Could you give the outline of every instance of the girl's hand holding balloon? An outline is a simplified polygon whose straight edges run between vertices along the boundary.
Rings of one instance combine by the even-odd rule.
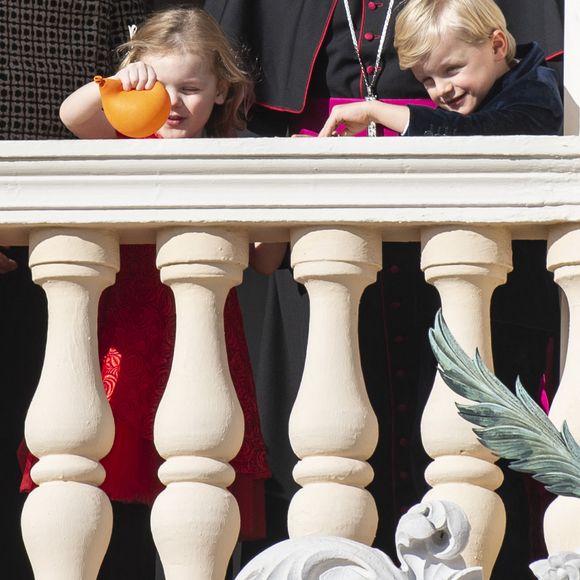
[[[153,88],[157,80],[157,76],[152,66],[140,61],[129,64],[125,67],[117,72],[112,78],[118,79],[122,83],[123,91],[138,90],[149,90]]]
[[[164,86],[157,80],[157,76],[152,66],[141,61],[137,61],[128,65],[119,71],[114,77],[106,78],[96,76],[94,80],[99,86],[101,96],[103,113],[110,124],[119,134],[134,138],[145,138],[152,135],[162,127],[170,114],[171,106],[170,98]]]
[[[168,118],[171,106],[169,96],[163,86],[157,79],[157,74],[152,66],[141,61],[136,61],[119,70],[115,76],[105,78],[100,76],[95,77],[95,82],[88,83],[70,95],[62,104],[60,110],[61,119],[68,129],[79,138],[116,138],[120,134],[134,138],[142,138],[150,136],[158,130]]]

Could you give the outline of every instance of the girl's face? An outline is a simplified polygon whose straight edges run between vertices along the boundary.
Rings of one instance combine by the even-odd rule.
[[[169,118],[157,133],[163,138],[167,139],[176,138],[194,138],[201,137],[205,126],[211,115],[214,105],[224,103],[226,91],[201,57],[194,53],[171,53],[166,55],[154,54],[145,55],[142,60],[154,69],[158,80],[163,83],[170,97],[171,107]]]

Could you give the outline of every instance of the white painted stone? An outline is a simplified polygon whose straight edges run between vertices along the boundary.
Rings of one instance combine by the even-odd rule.
[[[400,569],[383,553],[378,550],[348,539],[339,537],[310,536],[284,541],[266,550],[248,563],[235,580],[464,580],[483,580],[482,570],[478,567],[468,568],[460,554],[468,541],[469,533],[469,523],[461,509],[451,502],[431,502],[415,506],[401,518],[397,528],[396,537],[397,554],[401,563]]]
[[[235,474],[229,463],[242,445],[244,426],[242,410],[231,380],[225,347],[223,309],[228,292],[234,285],[239,284],[248,261],[248,240],[245,233],[227,229],[168,228],[157,233],[157,261],[162,281],[171,287],[175,297],[176,317],[176,336],[171,372],[154,422],[154,439],[157,450],[166,461],[159,470],[159,478],[168,487],[156,498],[151,515],[152,532],[167,580],[222,580],[239,534],[240,516],[236,500],[226,488],[234,482]]]
[[[119,266],[118,242],[115,234],[105,231],[73,229],[47,229],[35,231],[30,240],[30,263],[34,281],[42,286],[48,297],[48,332],[44,364],[38,386],[28,411],[25,424],[25,436],[28,447],[40,461],[31,469],[31,476],[38,487],[31,492],[26,500],[21,519],[23,538],[36,580],[95,580],[108,545],[112,528],[112,509],[106,494],[97,487],[105,479],[105,472],[99,461],[112,447],[114,436],[113,417],[102,385],[97,350],[97,312],[99,296],[104,288],[112,283]]]
[[[292,499],[288,514],[288,530],[291,538],[310,535],[339,536],[371,544],[376,534],[378,516],[374,499],[365,488],[375,475],[366,460],[372,455],[378,440],[378,423],[368,398],[362,374],[358,344],[358,306],[363,289],[375,279],[382,262],[380,234],[376,231],[357,228],[323,227],[292,230],[292,263],[296,280],[305,284],[310,299],[310,316],[308,342],[304,370],[298,394],[290,416],[289,435],[293,450],[300,459],[294,471],[294,478],[302,487]]]
[[[501,500],[494,491],[503,481],[501,470],[493,464],[497,458],[479,443],[473,431],[473,426],[458,415],[455,404],[468,402],[451,391],[438,374],[422,416],[421,431],[424,448],[434,461],[426,468],[425,478],[432,487],[423,500],[449,500],[459,504],[468,517],[471,527],[471,538],[464,551],[464,557],[469,564],[483,567],[485,578],[489,578],[503,540],[506,520],[505,509]],[[467,353],[473,354],[477,348],[488,367],[493,370],[490,324],[490,303],[494,289],[505,282],[507,274],[511,269],[511,239],[508,229],[449,226],[423,229],[421,266],[425,273],[426,280],[435,286],[440,294],[443,316],[457,341]]]
[[[61,225],[104,226],[118,230],[122,241],[155,241],[155,230],[164,225],[245,224],[253,239],[289,239],[289,228],[302,225],[335,224],[379,227],[384,239],[420,239],[419,227],[443,223],[513,225],[516,230],[513,236],[546,238],[546,224],[580,222],[580,141],[578,137],[523,136],[519,137],[435,137],[373,140],[357,139],[218,139],[115,142],[110,140],[102,141],[16,142],[0,144],[0,238],[0,243],[25,243],[30,226]]]
[[[530,564],[530,568],[538,580],[580,580],[580,549],[573,552],[561,552],[550,555],[547,559],[539,560]]]
[[[554,278],[565,294],[569,317],[567,330],[568,340],[565,362],[559,386],[550,407],[549,416],[559,430],[565,420],[576,440],[580,440],[580,403],[578,397],[578,378],[580,371],[580,358],[577,354],[580,348],[580,225],[560,225],[550,229],[547,260],[548,268],[554,272]],[[575,550],[580,544],[580,499],[570,497],[558,496],[548,507],[544,516],[544,535],[549,554]]]
[[[0,144],[0,244],[26,244],[31,231],[48,227],[86,227],[90,230],[111,229],[124,242],[153,242],[159,229],[170,227],[243,227],[252,239],[289,240],[293,229],[304,227],[336,226],[375,230],[384,240],[419,240],[424,229],[452,224],[469,227],[489,225],[507,229],[513,239],[546,239],[551,225],[580,223],[580,138],[572,137],[506,137],[394,139],[384,140],[318,140],[264,139],[145,142],[138,141],[18,142]],[[452,496],[459,488],[445,487],[451,480],[490,491],[478,508],[495,514],[494,490],[501,478],[485,458],[464,456],[459,467],[454,453],[440,456],[433,476]],[[163,472],[166,483],[204,482],[219,491],[232,476],[225,460],[215,459],[220,466],[205,464],[197,467],[174,456]],[[346,457],[311,459],[308,454],[295,472],[302,485],[330,484],[345,487]],[[103,475],[82,459],[78,465],[70,465],[62,472],[73,480],[76,472],[91,488]],[[356,466],[351,475],[355,489],[363,489],[372,475],[363,461],[355,458]],[[580,37],[568,35],[566,68],[569,82],[578,76],[572,57]],[[50,484],[52,467],[47,460],[35,470],[35,476],[46,485]],[[580,3],[566,2],[567,26],[577,22]],[[40,447],[51,454],[50,436]],[[570,95],[579,91],[570,85]]]

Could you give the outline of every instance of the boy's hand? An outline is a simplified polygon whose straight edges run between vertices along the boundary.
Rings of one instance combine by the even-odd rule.
[[[385,103],[378,100],[364,101],[335,106],[332,110],[329,117],[320,133],[320,136],[353,136],[366,129],[372,121],[399,133],[403,133],[408,125],[410,118],[410,110],[408,106]]]
[[[371,110],[370,103],[366,101],[334,106],[328,119],[320,132],[319,136],[323,137],[334,136],[352,136],[366,129],[371,121],[376,121],[371,116]]]
[[[123,86],[123,90],[128,91],[135,89],[136,90],[147,90],[152,89],[157,79],[155,71],[151,66],[141,61],[136,61],[138,62],[131,63],[119,71],[112,77],[121,81]]]

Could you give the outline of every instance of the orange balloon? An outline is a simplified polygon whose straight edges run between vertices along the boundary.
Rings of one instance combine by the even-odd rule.
[[[96,76],[94,80],[99,86],[104,114],[114,129],[125,136],[133,138],[144,138],[152,135],[164,125],[170,113],[170,98],[164,86],[158,80],[151,90],[138,90],[123,91],[121,80]]]

